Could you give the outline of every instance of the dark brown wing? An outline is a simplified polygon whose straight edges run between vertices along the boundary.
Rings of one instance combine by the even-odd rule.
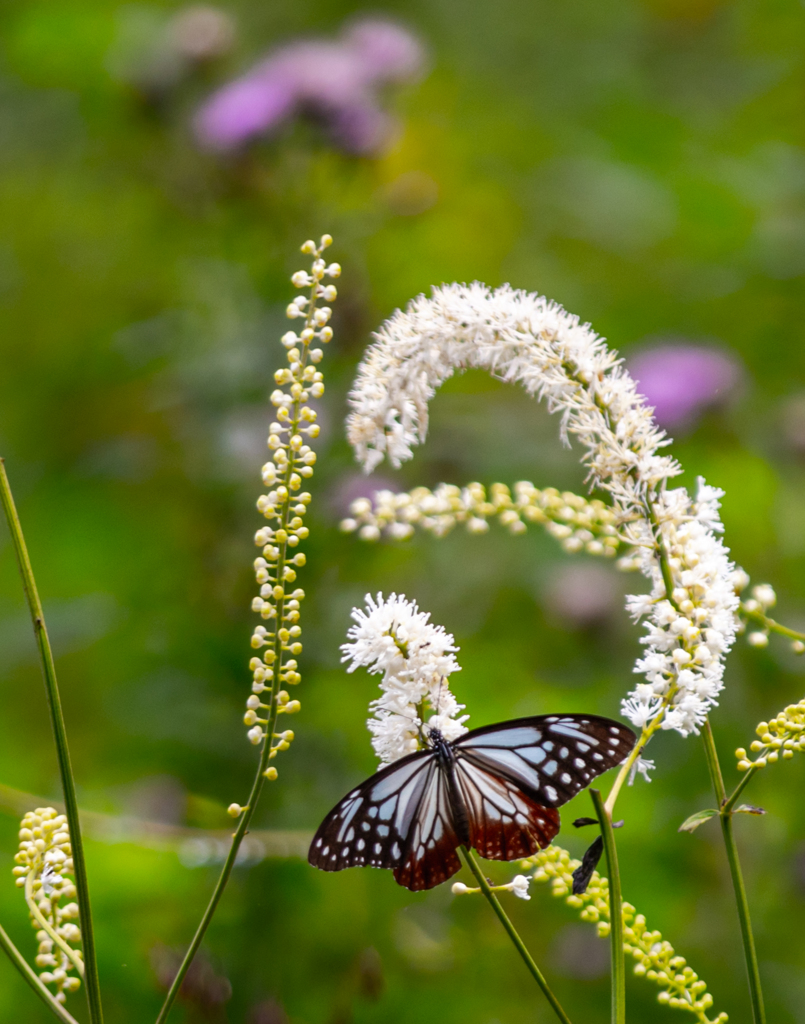
[[[459,738],[452,746],[456,755],[456,775],[470,818],[471,845],[485,858],[510,861],[531,855],[548,844],[560,830],[560,819],[556,808],[567,802],[601,773],[622,762],[634,745],[635,737],[630,729],[612,720],[590,715],[548,715],[515,720],[474,730]]]
[[[473,763],[468,757],[457,760],[455,774],[458,785],[468,811],[470,826],[470,844],[483,858],[510,861],[530,856],[549,844],[561,827],[557,809],[539,804],[519,786],[495,771],[490,771]]]

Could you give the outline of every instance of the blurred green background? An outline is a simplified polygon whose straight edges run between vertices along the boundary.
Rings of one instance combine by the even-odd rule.
[[[574,561],[536,529],[517,539],[502,531],[370,546],[337,531],[349,500],[366,490],[343,437],[346,392],[372,328],[416,293],[442,281],[478,279],[543,292],[589,322],[627,357],[654,337],[719,343],[744,364],[744,386],[728,405],[704,415],[673,446],[691,485],[698,473],[725,489],[726,542],[752,577],[777,586],[783,622],[805,623],[805,10],[797,0],[626,0],[382,2],[373,12],[403,19],[429,53],[428,74],[383,101],[401,118],[398,139],[377,156],[341,153],[314,124],[298,120],[232,158],[201,152],[188,126],[200,101],[272,48],[310,33],[332,37],[362,7],[337,0],[221,3],[236,32],[228,53],[155,86],[137,72],[177,5],[18,0],[0,5],[0,303],[4,323],[0,389],[0,444],[19,506],[55,645],[80,799],[86,809],[208,829],[227,829],[225,806],[246,796],[256,758],[240,722],[249,685],[253,543],[272,382],[300,242],[330,230],[343,271],[329,350],[304,584],[301,714],[255,824],[260,828],[312,831],[335,800],[375,768],[364,718],[377,681],[338,665],[350,609],[368,591],[404,591],[457,637],[463,669],[453,688],[478,725],[522,714],[578,709],[614,715],[632,680],[639,633],[622,611],[622,595],[640,584],[591,559]],[[484,903],[440,890],[411,895],[383,871],[319,874],[298,858],[267,858],[238,867],[205,944],[206,972],[172,1020],[281,1024],[549,1022],[549,1011]],[[663,733],[653,746],[657,777],[623,794],[620,845],[625,896],[685,955],[735,1024],[750,1020],[738,931],[717,827],[679,836],[677,824],[712,800],[700,741]],[[108,1022],[152,1021],[161,1002],[156,966],[189,941],[217,870],[192,851],[90,839],[88,853]],[[582,473],[544,412],[520,393],[473,373],[449,382],[433,403],[431,438],[399,474],[381,466],[378,482],[396,487],[518,479],[581,490]],[[771,1022],[805,1021],[805,765],[795,760],[766,771],[747,794],[769,814],[737,821]],[[0,782],[54,800],[59,784],[39,671],[6,529],[0,540]],[[510,911],[574,1021],[608,1020],[607,946],[541,886]],[[714,725],[729,783],[736,781],[731,750],[750,742],[755,724],[801,696],[804,665],[776,640],[763,652],[737,644]],[[35,949],[23,902],[10,877],[18,823],[8,809],[0,817],[0,920],[27,953]],[[0,962],[0,1020],[30,1024],[50,1019],[5,960]],[[629,1019],[648,1023],[683,1017],[656,1004],[654,987],[629,975]],[[598,611],[580,618],[563,601],[570,565],[592,567],[584,585],[602,595]],[[567,831],[560,840],[578,855],[591,837]],[[562,814],[565,822],[591,809],[584,793]],[[492,865],[489,872],[506,881],[514,869]]]

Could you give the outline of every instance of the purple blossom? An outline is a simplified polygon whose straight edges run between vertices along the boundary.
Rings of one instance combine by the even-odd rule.
[[[362,155],[378,151],[393,134],[394,121],[379,105],[377,91],[384,84],[412,80],[421,71],[424,55],[420,43],[409,31],[384,19],[367,19],[354,23],[335,41],[315,39],[293,43],[279,49],[242,76],[215,92],[200,109],[195,120],[196,135],[203,147],[221,152],[236,149],[257,135],[269,133],[290,117],[304,112],[323,120],[335,142],[347,151]]]
[[[628,369],[638,384],[638,389],[654,409],[654,418],[660,426],[668,429],[691,428],[706,408],[722,404],[734,391],[742,379],[743,369],[737,357],[725,350],[684,342],[671,342],[644,349],[627,359]]]
[[[618,593],[611,571],[594,563],[559,565],[546,590],[546,608],[570,626],[579,628],[588,627],[608,618],[618,603]]]

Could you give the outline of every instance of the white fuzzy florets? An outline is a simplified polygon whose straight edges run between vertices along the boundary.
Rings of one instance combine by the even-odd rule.
[[[422,736],[435,727],[450,741],[467,731],[464,724],[468,716],[459,716],[464,706],[457,703],[447,685],[447,676],[460,669],[455,657],[454,638],[441,627],[430,623],[428,613],[420,612],[416,604],[401,595],[392,594],[386,599],[379,593],[376,598],[366,594],[366,611],[354,608],[352,614],[355,623],[348,632],[349,643],[342,645],[343,661],[350,662],[348,672],[364,666],[372,673],[383,674],[381,683],[382,695],[370,705],[373,715],[368,721],[374,748],[382,762],[389,763],[417,750]],[[434,712],[426,724],[423,718],[426,709]]]
[[[547,299],[504,286],[494,291],[478,283],[435,288],[431,298],[420,296],[381,326],[361,365],[350,398],[348,435],[358,458],[369,472],[386,456],[395,466],[412,457],[412,447],[426,438],[429,402],[438,387],[457,370],[480,367],[504,380],[521,383],[531,395],[545,399],[550,411],[561,413],[561,438],[576,437],[582,446],[590,484],[609,492],[622,539],[634,552],[620,563],[622,568],[637,568],[651,581],[651,593],[627,598],[627,608],[636,619],[646,618],[645,652],[634,669],[645,677],[623,704],[624,713],[639,729],[662,713],[662,727],[687,735],[697,731],[722,688],[724,657],[735,639],[737,602],[732,565],[720,537],[719,500],[723,493],[700,481],[695,499],[683,488],[667,489],[667,482],[682,470],[674,459],[659,452],[669,443],[616,354],[586,325]]]

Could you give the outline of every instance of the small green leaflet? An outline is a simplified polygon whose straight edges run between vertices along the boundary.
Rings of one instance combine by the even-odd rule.
[[[702,824],[709,819],[719,813],[717,809],[705,809],[694,814],[687,818],[678,828],[678,832],[693,832]]]
[[[719,814],[718,809],[705,809],[694,814],[687,818],[678,828],[678,832],[694,832],[699,826],[712,817]],[[732,813],[738,813],[756,815],[762,815],[766,814],[765,809],[753,805],[743,804],[734,809]]]

